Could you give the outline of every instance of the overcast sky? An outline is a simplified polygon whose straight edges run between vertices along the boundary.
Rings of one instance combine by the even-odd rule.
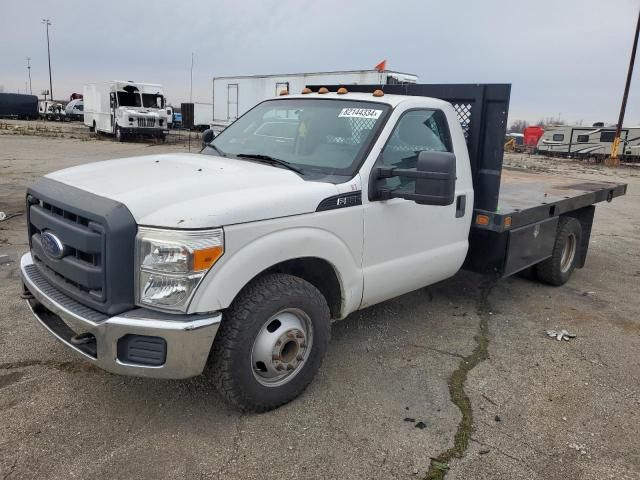
[[[209,1],[183,0],[125,1],[55,0],[0,0],[0,83],[6,92],[25,91],[26,57],[31,57],[33,93],[48,87],[46,40],[42,17],[50,18],[54,97],[65,99],[72,92],[82,92],[83,83],[120,79],[163,84],[170,103],[188,101],[191,52],[195,53],[194,101],[211,102],[211,80],[212,76],[369,69],[386,57],[388,69],[417,74],[421,83],[474,83],[495,82],[512,84],[510,118],[534,121],[548,116],[590,124],[595,121],[616,123],[640,0],[545,0],[525,1],[491,0],[388,0],[384,1],[326,0],[321,1],[281,0]],[[625,125],[640,125],[640,60],[632,84]]]

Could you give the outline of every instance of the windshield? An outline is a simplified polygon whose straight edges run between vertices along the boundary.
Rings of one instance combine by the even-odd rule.
[[[142,106],[146,108],[157,108],[159,109],[164,107],[163,103],[163,99],[162,95],[154,94],[146,94],[142,93]]]
[[[138,91],[128,92],[118,91],[117,93],[118,105],[121,106],[136,107],[140,107],[141,105],[140,95]]]
[[[237,120],[218,135],[212,143],[218,150],[229,156],[246,155],[263,155],[286,161],[306,172],[314,171],[332,175],[353,175],[374,136],[382,124],[390,107],[383,103],[325,99],[288,99],[263,102]]]

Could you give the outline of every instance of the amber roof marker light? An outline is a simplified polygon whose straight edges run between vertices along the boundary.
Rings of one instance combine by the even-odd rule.
[[[348,92],[348,91],[345,87],[341,87],[337,90],[337,94],[342,95],[347,94]]]
[[[282,89],[279,93],[280,96],[285,96],[289,94],[288,90],[286,89]]]
[[[375,90],[373,93],[374,98],[375,97],[380,97],[384,96],[384,94],[383,90],[379,89]]]
[[[321,87],[318,91],[319,94],[325,94],[329,92],[329,90],[325,87]]]
[[[301,94],[308,94],[312,93],[312,90],[310,88],[306,87],[301,91]]]

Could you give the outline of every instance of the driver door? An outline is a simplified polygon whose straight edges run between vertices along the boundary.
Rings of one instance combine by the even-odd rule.
[[[458,200],[447,206],[419,205],[413,201],[397,198],[388,200],[370,201],[364,205],[364,243],[363,266],[364,288],[362,308],[417,289],[449,277],[459,269],[466,255],[468,244],[467,216],[457,210],[462,202]],[[439,109],[410,109],[401,115],[375,166],[391,166],[399,168],[415,168],[419,152],[426,150],[449,152],[453,151],[446,115]],[[395,177],[384,180],[387,188],[409,187],[413,181]],[[456,198],[464,194],[465,185],[459,185],[459,179],[456,183]],[[457,171],[464,171],[457,159]]]

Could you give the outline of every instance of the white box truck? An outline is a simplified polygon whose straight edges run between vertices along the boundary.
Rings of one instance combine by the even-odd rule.
[[[225,127],[255,105],[265,100],[279,95],[282,90],[286,90],[291,93],[298,93],[307,85],[340,85],[371,84],[377,85],[400,84],[416,84],[418,79],[416,75],[392,71],[364,70],[347,71],[317,72],[288,74],[222,77],[213,77],[213,124],[217,127]]]
[[[154,137],[164,141],[165,135],[168,131],[168,120],[165,108],[165,100],[162,85],[115,80],[102,83],[84,85],[84,122],[91,132],[112,134],[119,141],[124,141],[127,137],[138,136]]]

